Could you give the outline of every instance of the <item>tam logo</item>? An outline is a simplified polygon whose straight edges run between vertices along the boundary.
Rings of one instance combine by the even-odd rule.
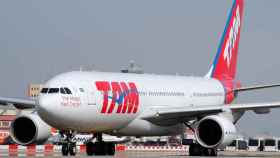
[[[96,84],[97,90],[101,92],[103,95],[103,103],[101,111],[101,113],[106,113],[110,114],[111,112],[112,114],[115,109],[117,103],[118,104],[116,113],[137,113],[139,104],[139,96],[137,88],[135,84],[136,83],[131,82],[127,83],[123,82],[112,82],[102,81],[98,81],[94,84]],[[113,96],[109,96],[109,93],[113,94],[111,95]],[[111,100],[110,102],[108,101]]]
[[[235,47],[237,38],[240,30],[241,22],[240,17],[240,13],[239,6],[237,6],[236,13],[235,17],[234,17],[232,25],[230,29],[229,36],[226,42],[226,45],[224,49],[224,53],[223,55],[224,59],[227,63],[228,69],[230,66],[230,65],[232,57],[232,52]]]

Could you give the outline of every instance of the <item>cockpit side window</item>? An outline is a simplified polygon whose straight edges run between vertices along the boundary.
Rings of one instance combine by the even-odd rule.
[[[59,88],[50,88],[48,92],[48,94],[59,93]]]
[[[68,88],[66,87],[64,88],[67,94],[72,94],[71,90]]]
[[[66,92],[64,88],[60,88],[60,93],[62,94],[66,94]]]
[[[85,92],[84,88],[79,88],[80,92],[83,92],[81,93]]]
[[[42,88],[41,92],[42,94],[46,94],[48,92],[48,88]]]

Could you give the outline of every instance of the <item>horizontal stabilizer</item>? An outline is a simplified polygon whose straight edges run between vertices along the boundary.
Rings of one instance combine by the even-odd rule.
[[[249,91],[256,90],[265,89],[269,88],[280,87],[280,84],[272,84],[270,85],[260,85],[256,86],[244,87],[234,89],[235,92],[240,92]]]

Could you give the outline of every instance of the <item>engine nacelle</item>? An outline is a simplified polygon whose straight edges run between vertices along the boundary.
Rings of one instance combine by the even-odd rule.
[[[257,109],[253,111],[257,114],[267,114],[271,112],[272,111],[268,108],[260,108],[262,109]]]
[[[44,122],[37,114],[30,114],[26,115],[23,115],[16,118],[11,124],[10,130],[10,134],[12,138],[16,143],[21,145],[38,144],[42,144],[46,142],[51,135],[51,127]]]
[[[224,117],[216,115],[211,115],[213,116],[208,116],[199,121],[196,128],[195,133],[196,138],[199,144],[206,148],[223,148],[230,144],[233,140],[237,138],[237,131],[235,126],[231,121]]]

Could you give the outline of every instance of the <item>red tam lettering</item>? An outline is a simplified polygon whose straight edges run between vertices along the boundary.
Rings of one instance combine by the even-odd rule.
[[[120,85],[121,83],[122,90],[123,100],[123,104],[122,113],[126,113],[128,101],[129,101],[129,90],[126,84],[127,83],[121,82]]]
[[[110,91],[110,86],[109,82],[103,81],[97,81],[96,84],[97,90],[102,92],[103,94],[103,104],[102,108],[101,113],[106,113],[107,108],[108,104],[108,91]]]
[[[137,88],[135,84],[136,83],[129,83],[130,91],[131,91],[130,94],[130,99],[129,108],[128,112],[131,113],[133,107],[133,113],[136,113],[138,111],[139,101],[139,96]]]
[[[118,113],[122,112],[121,111],[122,105],[122,103],[121,103],[118,101],[117,101],[121,94],[122,93],[121,88],[118,82],[113,82],[111,83],[113,94],[112,99],[110,107],[108,111],[108,113],[112,113],[115,107],[116,101],[118,104],[117,114]]]

